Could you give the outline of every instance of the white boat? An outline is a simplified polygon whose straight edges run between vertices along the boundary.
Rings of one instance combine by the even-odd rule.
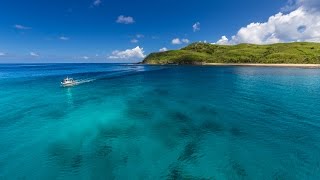
[[[64,88],[65,87],[73,86],[78,84],[79,83],[72,78],[67,78],[69,77],[65,78],[62,82],[61,80],[61,84]]]

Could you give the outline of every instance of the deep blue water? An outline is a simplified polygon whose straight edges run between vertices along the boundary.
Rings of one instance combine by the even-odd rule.
[[[104,179],[243,179],[320,179],[320,69],[247,67],[150,66],[123,64],[59,64],[7,65],[1,64],[0,69],[0,179]],[[58,84],[66,76],[81,80],[82,84],[69,88],[63,88]]]

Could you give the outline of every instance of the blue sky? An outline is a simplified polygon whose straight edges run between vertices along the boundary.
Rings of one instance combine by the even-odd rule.
[[[304,17],[301,12],[297,16],[302,18],[292,27],[294,32],[291,38],[278,33],[281,28],[280,20],[289,16],[289,22],[297,21],[292,14],[300,9],[316,19],[319,17],[317,8],[312,13],[309,5],[318,6],[317,0],[267,0],[263,1],[259,0],[199,0],[195,1],[187,0],[121,0],[56,0],[52,1],[34,0],[20,0],[16,1],[8,0],[1,0],[0,5],[0,62],[4,63],[17,62],[138,62],[150,53],[165,50],[178,49],[192,42],[203,41],[221,44],[235,44],[245,42],[261,44],[271,42],[300,41],[317,41],[318,34],[313,31],[308,34],[303,34],[318,27],[311,27],[309,24],[305,25],[302,21]],[[269,19],[275,15],[275,22]],[[253,36],[247,37],[246,33],[254,34]],[[297,27],[300,33],[297,38]]]

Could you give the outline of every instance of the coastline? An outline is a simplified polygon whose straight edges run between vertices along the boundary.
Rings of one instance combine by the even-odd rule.
[[[209,66],[244,66],[261,67],[296,67],[313,68],[320,68],[320,64],[263,64],[245,63],[202,63],[202,65]]]

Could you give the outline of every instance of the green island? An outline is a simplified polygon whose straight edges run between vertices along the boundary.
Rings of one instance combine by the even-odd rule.
[[[179,50],[174,50],[163,52],[152,53],[145,58],[142,63],[145,64],[192,64],[197,65],[215,63],[227,64],[231,63],[236,64],[320,64],[320,43],[302,42],[296,42],[292,43],[283,43],[264,45],[245,44],[231,45],[220,45],[205,43],[194,43]]]

